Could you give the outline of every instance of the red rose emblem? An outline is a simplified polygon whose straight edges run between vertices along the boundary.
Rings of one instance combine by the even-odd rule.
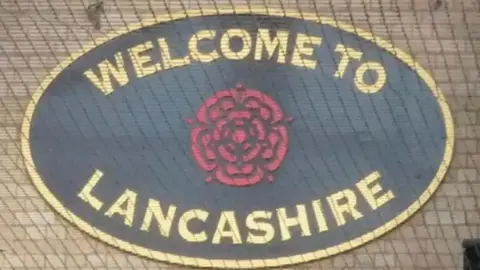
[[[288,144],[288,136],[286,124],[291,118],[286,119],[278,104],[271,98],[258,90],[246,89],[239,85],[234,89],[223,90],[206,100],[197,112],[196,121],[188,120],[192,124],[191,135],[191,149],[193,156],[200,168],[208,173],[207,181],[215,179],[226,185],[237,186],[244,186],[256,184],[265,178],[273,182],[272,172],[279,168],[287,152]]]

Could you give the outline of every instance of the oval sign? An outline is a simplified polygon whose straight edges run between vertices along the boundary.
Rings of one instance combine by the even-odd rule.
[[[300,263],[329,256],[352,249],[386,233],[415,213],[432,195],[439,185],[451,160],[454,137],[452,118],[446,101],[428,73],[406,54],[383,40],[351,26],[311,14],[284,13],[277,10],[248,9],[231,11],[202,10],[162,17],[127,28],[94,42],[59,66],[43,83],[28,107],[24,121],[22,146],[28,172],[44,198],[64,217],[92,236],[127,251],[161,261],[201,267],[236,268],[268,267]]]

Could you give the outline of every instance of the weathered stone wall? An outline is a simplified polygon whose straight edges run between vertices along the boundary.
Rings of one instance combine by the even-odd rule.
[[[480,59],[476,57],[480,52],[480,3],[476,0],[444,0],[442,5],[435,5],[436,1],[418,0],[294,0],[279,2],[275,0],[187,0],[152,0],[148,1],[126,0],[106,1],[101,30],[94,30],[84,11],[89,0],[1,0],[0,5],[0,215],[0,269],[172,269],[181,267],[162,264],[122,252],[84,234],[54,213],[31,184],[25,171],[19,148],[19,127],[26,103],[41,81],[55,65],[71,52],[78,50],[84,43],[112,29],[152,15],[185,8],[208,7],[227,5],[264,5],[313,11],[353,24],[391,41],[395,45],[411,54],[429,71],[447,96],[455,118],[456,128],[456,149],[449,173],[439,190],[424,208],[406,223],[385,236],[353,251],[320,261],[290,268],[334,269],[459,269],[462,264],[461,241],[465,238],[480,236],[480,181],[478,167],[480,163]]]

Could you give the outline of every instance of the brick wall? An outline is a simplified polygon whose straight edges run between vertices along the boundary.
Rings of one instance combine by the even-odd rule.
[[[465,238],[478,237],[480,233],[480,212],[478,208],[480,196],[480,181],[478,168],[480,161],[480,144],[478,140],[480,131],[480,59],[476,57],[480,52],[480,3],[476,0],[445,0],[437,10],[431,10],[436,1],[418,0],[295,0],[279,2],[275,0],[218,0],[217,5],[265,4],[274,7],[316,9],[322,14],[332,16],[373,32],[413,55],[431,73],[448,98],[456,123],[456,150],[448,175],[436,194],[423,209],[406,223],[385,236],[351,252],[328,259],[303,265],[295,268],[347,269],[459,269],[462,264],[461,241]],[[0,269],[150,269],[179,268],[155,262],[124,253],[87,236],[52,212],[27,178],[19,149],[19,127],[25,105],[45,75],[70,52],[77,50],[86,42],[112,29],[138,20],[141,13],[145,17],[152,16],[152,10],[159,14],[168,9],[195,8],[200,1],[203,7],[213,6],[213,0],[164,0],[139,1],[133,0],[105,1],[105,14],[100,32],[94,29],[83,11],[89,0],[1,0],[0,5],[0,196]]]

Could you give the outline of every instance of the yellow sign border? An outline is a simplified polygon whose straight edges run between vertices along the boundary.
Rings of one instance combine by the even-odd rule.
[[[25,113],[21,129],[21,146],[26,168],[36,188],[51,206],[62,216],[88,234],[102,241],[125,251],[160,261],[188,266],[223,268],[252,268],[275,267],[303,263],[335,255],[355,248],[381,236],[398,226],[409,218],[424,205],[438,188],[446,173],[452,158],[454,146],[454,126],[450,109],[443,94],[427,71],[423,68],[405,52],[396,48],[388,42],[367,32],[348,24],[338,22],[328,17],[319,16],[314,13],[285,10],[263,7],[239,8],[232,8],[191,10],[160,16],[133,24],[112,32],[85,45],[82,50],[71,55],[57,66],[41,84],[38,90],[34,93]],[[90,225],[62,205],[43,182],[36,168],[31,155],[30,142],[30,131],[32,117],[36,106],[43,93],[57,76],[74,61],[90,50],[114,38],[140,28],[159,23],[191,17],[197,17],[213,15],[234,15],[262,15],[281,16],[310,21],[331,26],[359,36],[374,43],[392,54],[405,63],[419,75],[426,83],[438,101],[445,121],[446,131],[446,143],[445,152],[439,168],[434,178],[424,193],[405,210],[396,217],[378,228],[357,238],[332,247],[303,254],[274,258],[247,260],[249,259],[234,260],[207,259],[176,255],[148,249],[116,238]]]

